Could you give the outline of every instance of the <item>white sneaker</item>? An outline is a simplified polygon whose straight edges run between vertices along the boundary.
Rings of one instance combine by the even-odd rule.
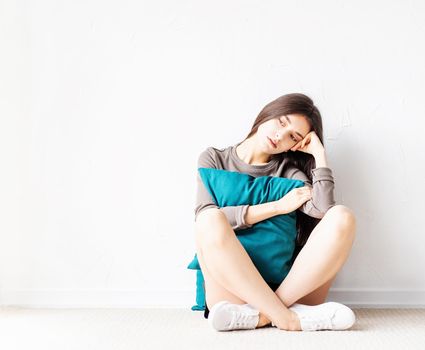
[[[250,305],[248,304],[233,304],[227,301],[220,301],[213,306],[209,312],[208,319],[209,324],[217,331],[227,331],[239,329],[254,329],[257,327],[259,320],[259,311]]]
[[[334,302],[328,302],[317,305],[305,305],[296,303],[289,307],[289,309],[297,314],[300,320],[301,327],[303,331],[332,330],[344,330],[350,328],[355,322],[356,317],[353,311],[348,307],[340,303]]]

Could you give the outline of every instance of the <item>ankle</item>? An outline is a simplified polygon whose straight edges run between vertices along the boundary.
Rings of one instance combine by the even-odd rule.
[[[290,310],[289,310],[291,313],[291,318],[289,322],[289,326],[290,328],[289,330],[297,331],[301,331],[302,330],[300,320],[298,316],[294,311]]]
[[[269,324],[271,324],[271,320],[268,319],[264,314],[260,313],[259,314],[259,321],[257,325],[257,328],[263,327]]]
[[[301,326],[300,321],[298,315],[294,312],[290,310],[289,311],[289,317],[287,316],[284,320],[276,322],[272,322],[272,326],[274,326],[278,328],[278,329],[290,331],[299,331],[301,330]]]

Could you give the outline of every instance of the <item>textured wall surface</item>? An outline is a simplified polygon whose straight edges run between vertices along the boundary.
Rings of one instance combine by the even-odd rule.
[[[357,236],[350,256],[331,288],[335,299],[354,303],[425,304],[424,186],[425,44],[425,4],[420,1],[359,1],[348,3],[333,1],[217,1],[213,2],[183,1],[6,1],[0,2],[0,163],[0,304],[51,305],[193,305],[195,274],[185,268],[194,255],[194,211],[197,155],[208,146],[226,147],[244,138],[262,107],[278,96],[292,92],[309,94],[322,113],[328,162],[336,177],[336,202],[352,208],[357,215]]]

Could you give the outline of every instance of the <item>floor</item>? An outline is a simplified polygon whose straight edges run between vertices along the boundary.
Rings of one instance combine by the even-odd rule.
[[[9,307],[0,307],[0,349],[10,350],[21,349],[56,349],[101,350],[116,349],[254,349],[400,349],[425,349],[425,309],[353,309],[357,318],[356,323],[350,330],[340,331],[293,332],[280,330],[274,327],[269,327],[260,329],[225,332],[217,332],[210,328],[207,320],[203,318],[203,312],[186,309],[36,309]]]

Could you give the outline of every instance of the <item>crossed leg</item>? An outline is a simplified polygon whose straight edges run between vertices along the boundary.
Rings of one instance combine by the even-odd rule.
[[[355,218],[351,209],[342,205],[336,205],[328,210],[322,219],[311,233],[306,243],[299,253],[289,273],[277,290],[273,292],[261,276],[237,238],[226,217],[219,209],[209,209],[200,214],[195,224],[197,253],[199,263],[204,276],[206,293],[206,300],[209,308],[219,301],[226,300],[236,304],[248,303],[260,310],[260,327],[272,321],[280,328],[291,330],[294,326],[294,314],[287,308],[296,302],[309,305],[316,305],[321,303],[325,300],[332,282],[348,257],[355,235]]]

